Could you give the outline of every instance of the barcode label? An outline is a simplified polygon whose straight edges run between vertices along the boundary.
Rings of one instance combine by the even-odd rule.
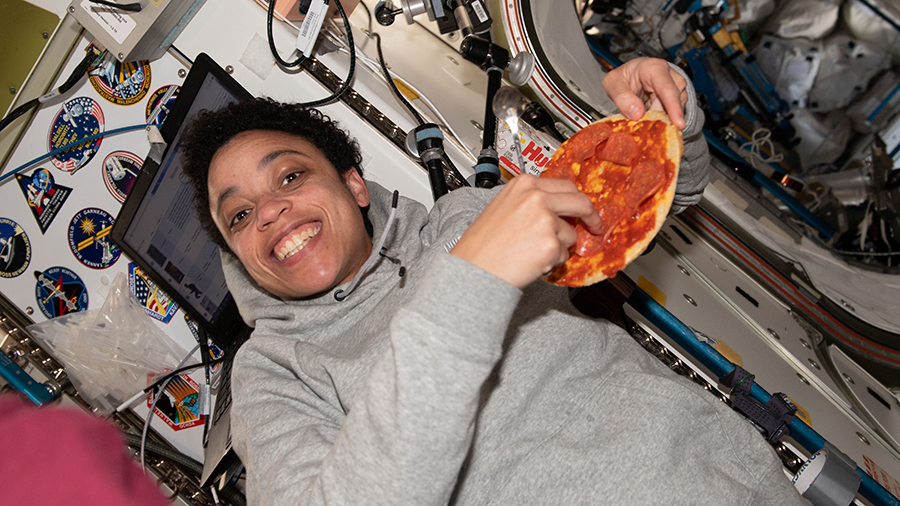
[[[310,55],[326,15],[328,8],[328,3],[324,0],[313,0],[303,21],[296,43],[297,50],[302,54],[308,56]]]
[[[486,22],[489,18],[485,9],[480,0],[474,0],[471,5],[477,16],[480,22],[482,23]]]

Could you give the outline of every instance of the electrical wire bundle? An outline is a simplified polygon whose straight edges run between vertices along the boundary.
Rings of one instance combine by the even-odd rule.
[[[351,48],[349,69],[347,78],[343,80],[339,88],[326,98],[301,104],[307,107],[316,107],[328,104],[340,98],[349,87],[355,73],[356,56],[352,33],[348,18],[344,10],[340,0],[334,0],[338,11],[342,19],[349,45]],[[298,67],[307,59],[306,55],[300,54],[295,61],[289,62],[283,59],[278,52],[275,46],[273,34],[273,23],[275,7],[275,0],[268,1],[267,16],[267,38],[270,50],[273,56],[280,66],[289,69]]]
[[[64,94],[74,87],[87,72],[95,62],[102,58],[106,51],[99,52],[89,47],[84,57],[74,70],[66,81],[59,87],[46,94],[25,103],[15,109],[0,121],[0,132],[4,129],[16,119],[21,116],[38,107],[42,104],[60,95]]]

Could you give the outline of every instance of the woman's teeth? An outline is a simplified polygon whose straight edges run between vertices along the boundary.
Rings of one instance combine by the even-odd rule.
[[[300,251],[304,248],[311,238],[318,234],[321,229],[321,224],[312,229],[304,230],[304,231],[289,238],[276,253],[278,260],[282,261]]]

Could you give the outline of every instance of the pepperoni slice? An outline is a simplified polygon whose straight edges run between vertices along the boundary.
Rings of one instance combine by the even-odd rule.
[[[613,132],[609,137],[605,145],[599,153],[598,156],[603,160],[630,167],[634,167],[634,162],[640,154],[640,147],[638,143],[631,134],[624,132]]]
[[[565,144],[560,161],[567,165],[574,163],[581,163],[588,158],[594,155],[597,145],[607,140],[613,132],[613,126],[608,123],[594,123],[576,133]]]
[[[589,257],[594,255],[600,251],[612,232],[630,213],[628,209],[618,201],[610,201],[598,211],[601,221],[601,232],[597,236],[589,232],[580,221],[576,227],[577,237],[575,245],[574,253],[583,257]]]
[[[567,179],[574,183],[576,182],[576,175],[572,168],[561,163],[554,163],[551,161],[546,167],[542,174],[542,177],[546,177],[560,179]]]
[[[637,209],[646,199],[656,194],[666,181],[666,175],[664,163],[656,159],[643,159],[634,168],[631,175],[631,183],[624,197],[627,206],[633,210]]]

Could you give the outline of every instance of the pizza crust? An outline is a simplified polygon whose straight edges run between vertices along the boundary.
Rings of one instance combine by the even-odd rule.
[[[666,124],[665,132],[666,144],[666,158],[674,164],[674,172],[667,185],[650,198],[654,204],[646,212],[655,212],[655,221],[644,237],[638,240],[626,249],[624,254],[625,260],[622,269],[642,254],[652,241],[662,226],[668,214],[674,198],[681,158],[683,154],[683,142],[681,130],[674,126],[667,115],[663,112],[657,111],[647,111],[643,118],[634,122],[649,121],[661,121]],[[547,276],[543,278],[549,282],[565,286],[589,286],[610,277],[599,269],[586,275],[582,279],[572,280],[553,280],[554,274],[560,272],[561,266],[556,268]],[[612,115],[597,122],[597,123],[627,120],[623,115]],[[559,148],[564,149],[566,142]]]

